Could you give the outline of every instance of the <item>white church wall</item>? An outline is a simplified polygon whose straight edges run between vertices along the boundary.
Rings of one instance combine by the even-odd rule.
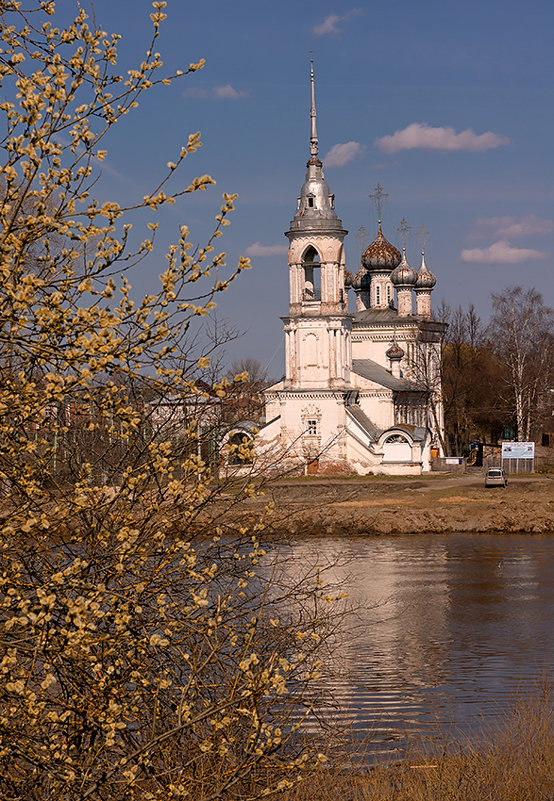
[[[394,416],[394,405],[392,392],[381,388],[370,391],[361,391],[358,396],[358,402],[361,409],[371,420],[378,429],[385,430],[391,427],[395,423]]]
[[[327,470],[344,471],[347,467],[345,440],[345,410],[342,393],[295,392],[287,391],[282,397],[280,423],[281,446],[288,462],[295,462],[300,466],[314,460],[319,462],[320,472]]]
[[[361,335],[355,331],[352,336],[352,359],[369,359],[378,363],[384,366],[388,366],[385,353],[390,344],[390,339],[386,339],[381,342],[375,340],[372,335]]]
[[[357,436],[358,433],[348,429],[347,434],[346,447],[348,464],[352,471],[359,475],[365,475],[379,473],[380,456],[374,456]]]
[[[283,389],[283,382],[281,381],[271,387],[264,393],[265,397],[265,421],[268,423],[281,413],[280,403],[277,391]]]

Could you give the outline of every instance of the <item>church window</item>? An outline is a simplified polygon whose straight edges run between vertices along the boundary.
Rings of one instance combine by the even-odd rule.
[[[409,444],[407,439],[399,434],[393,434],[386,439],[384,444]]]
[[[307,434],[310,435],[317,435],[318,433],[318,423],[317,419],[308,419],[306,425],[307,423]]]
[[[391,288],[390,284],[387,284],[386,291],[387,304],[390,304],[391,300]]]
[[[303,296],[303,300],[319,300],[321,296],[321,271],[320,256],[314,247],[310,246],[306,251],[303,258],[304,281]]]
[[[314,206],[314,197],[312,196],[308,196],[307,201],[308,199],[308,207],[313,208]]]
[[[330,197],[330,205],[331,209],[334,209],[335,194],[331,194]]]
[[[380,286],[376,286],[376,305],[380,305],[381,301],[381,288]]]

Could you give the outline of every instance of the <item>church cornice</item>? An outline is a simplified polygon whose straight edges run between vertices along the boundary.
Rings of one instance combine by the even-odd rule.
[[[400,341],[415,342],[417,341],[417,334],[408,337],[405,332],[400,333],[392,327],[385,331],[363,334],[353,329],[352,332],[352,342],[355,343],[364,341],[383,342],[390,342],[390,341],[396,333],[396,339]]]
[[[344,322],[348,322],[349,316],[347,313],[342,314],[338,313],[321,314],[315,315],[295,314],[284,316],[280,318],[285,325],[289,325],[292,323],[306,322],[307,325],[313,325],[314,319],[326,321],[329,325],[335,326],[336,325],[341,326]]]
[[[351,390],[351,386],[346,389],[294,389],[290,389],[276,390],[275,397],[280,400],[286,399],[303,400],[334,400],[343,403],[346,397]]]
[[[422,327],[416,322],[411,321],[407,324],[404,319],[400,317],[394,321],[388,320],[385,322],[364,322],[356,320],[354,315],[350,315],[352,319],[352,325],[354,330],[376,331],[385,330],[404,330],[417,332]]]
[[[385,398],[390,400],[396,394],[391,390],[369,390],[359,389],[359,399],[381,398]]]

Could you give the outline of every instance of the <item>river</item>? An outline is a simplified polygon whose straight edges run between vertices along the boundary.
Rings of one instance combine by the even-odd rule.
[[[325,690],[332,690],[336,704],[326,714],[355,738],[367,740],[367,755],[402,756],[409,744],[421,736],[436,738],[474,732],[485,722],[499,715],[517,698],[526,698],[538,693],[541,682],[553,676],[554,654],[554,536],[449,534],[375,538],[313,538],[291,545],[294,565],[319,564],[328,568],[327,576],[344,585],[352,611],[344,635],[336,643],[331,661],[333,676],[324,679]]]

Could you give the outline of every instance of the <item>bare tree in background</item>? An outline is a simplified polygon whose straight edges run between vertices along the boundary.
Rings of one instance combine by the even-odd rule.
[[[530,439],[538,422],[542,398],[553,385],[554,365],[554,338],[553,333],[554,311],[544,304],[542,296],[535,288],[524,289],[520,286],[510,286],[502,292],[492,294],[492,315],[487,331],[490,347],[501,360],[505,370],[501,389],[513,413],[518,441],[526,441]]]
[[[227,377],[232,384],[232,390],[228,392],[224,407],[224,418],[227,422],[232,423],[247,420],[257,423],[261,422],[264,414],[265,403],[263,392],[269,384],[266,371],[258,360],[249,357],[233,361],[227,373]]]
[[[503,367],[498,357],[491,349],[486,337],[486,330],[472,304],[465,310],[460,306],[453,310],[445,303],[436,311],[440,320],[448,324],[443,343],[441,365],[441,376],[445,421],[445,434],[447,453],[456,454],[464,453],[473,439],[496,441],[501,434],[502,424],[507,418],[506,407],[498,391]]]

